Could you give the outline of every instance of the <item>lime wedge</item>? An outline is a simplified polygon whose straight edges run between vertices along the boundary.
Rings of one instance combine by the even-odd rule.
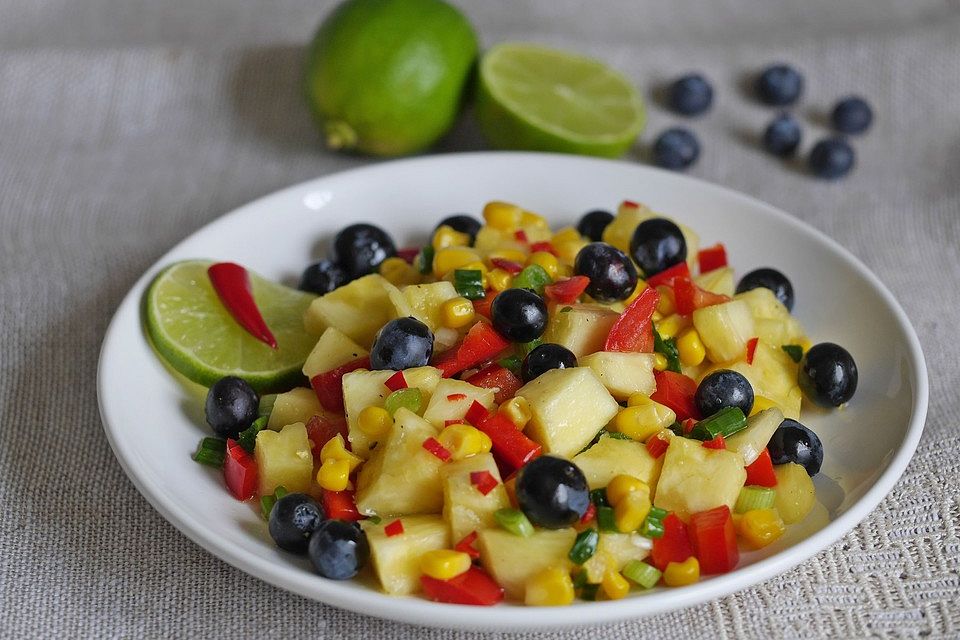
[[[477,111],[482,130],[492,145],[498,148],[564,152],[617,158],[628,150],[645,125],[645,111],[642,99],[634,88],[624,77],[596,60],[531,44],[507,43],[495,46],[486,53],[480,65]]]
[[[315,296],[268,281],[250,272],[253,295],[262,315],[278,342],[278,348],[274,349],[252,336],[237,323],[220,301],[207,275],[208,261],[183,261],[172,265],[160,273],[150,285],[145,297],[145,317],[147,332],[157,351],[174,369],[195,382],[209,387],[221,377],[232,375],[244,378],[260,393],[280,391],[294,386],[303,379],[301,368],[317,339],[304,331],[303,314]]]

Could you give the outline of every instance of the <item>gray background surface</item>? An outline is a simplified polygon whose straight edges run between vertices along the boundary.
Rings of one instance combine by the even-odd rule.
[[[216,216],[279,187],[370,161],[324,153],[299,97],[302,47],[331,2],[228,0],[0,0],[0,619],[0,637],[376,637],[473,638],[474,634],[426,630],[338,611],[265,585],[203,552],[164,521],[128,483],[103,437],[96,404],[95,373],[99,345],[113,310],[141,272],[177,241]],[[683,71],[700,69],[713,78],[719,97],[712,113],[692,123],[705,148],[693,174],[767,200],[833,236],[874,270],[904,305],[923,342],[931,376],[930,415],[918,453],[894,492],[852,533],[811,561],[754,589],[675,614],[550,637],[607,638],[670,637],[960,637],[960,493],[958,285],[960,274],[960,4],[955,0],[810,0],[790,3],[765,0],[601,1],[586,5],[571,0],[461,1],[486,45],[509,39],[537,40],[576,49],[608,60],[646,90]],[[776,59],[792,61],[805,71],[809,89],[798,112],[808,123],[804,151],[822,132],[823,116],[835,98],[854,91],[870,97],[879,116],[872,132],[855,142],[860,166],[849,179],[836,184],[813,181],[796,164],[778,166],[756,148],[756,135],[771,114],[741,93],[744,74]],[[439,147],[442,152],[483,146],[466,120]],[[644,142],[675,119],[654,104]]]

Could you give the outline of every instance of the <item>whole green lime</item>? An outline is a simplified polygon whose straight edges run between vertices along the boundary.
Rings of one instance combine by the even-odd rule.
[[[430,146],[451,127],[459,111],[467,82],[477,56],[477,38],[470,24],[459,11],[442,0],[347,0],[338,6],[322,23],[309,50],[306,72],[307,99],[312,110],[321,123],[328,147],[339,149],[352,149],[375,155],[390,156],[415,152]]]

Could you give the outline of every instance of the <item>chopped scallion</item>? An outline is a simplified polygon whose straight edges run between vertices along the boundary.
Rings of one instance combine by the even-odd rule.
[[[663,523],[661,519],[654,518],[648,514],[641,526],[639,532],[643,536],[652,539],[662,538],[665,532]]]
[[[782,345],[781,349],[790,356],[790,357],[795,363],[799,363],[803,356],[803,348],[799,345]]]
[[[741,489],[734,508],[735,513],[741,514],[751,510],[760,509],[766,509],[774,506],[776,493],[774,489],[760,486],[746,486]]]
[[[696,423],[689,436],[694,439],[705,441],[711,440],[721,434],[726,438],[738,432],[746,427],[747,421],[745,416],[739,407],[726,407],[713,415]]]
[[[596,508],[596,513],[597,523],[600,530],[606,532],[618,532],[615,520],[614,509],[608,506],[600,506]]]
[[[249,453],[253,453],[255,448],[256,437],[258,433],[266,427],[268,422],[268,416],[261,416],[256,420],[245,430],[240,433],[237,438],[237,443]]]
[[[522,358],[516,355],[512,355],[499,360],[498,364],[514,373],[519,373],[522,365]]]
[[[226,441],[217,438],[205,437],[200,442],[196,451],[191,458],[197,462],[206,465],[218,468],[222,468],[226,454]]]
[[[621,571],[622,575],[633,582],[645,589],[649,589],[656,585],[660,579],[662,574],[659,570],[647,563],[636,560],[631,560]]]
[[[591,500],[596,507],[604,506],[609,507],[610,505],[608,501],[606,496],[606,492],[605,488],[599,488],[590,491],[589,495]]]
[[[654,341],[654,351],[660,353],[667,359],[667,370],[678,373],[682,373],[678,349],[677,349],[675,340],[672,338],[663,339],[654,325],[653,329]]]
[[[392,392],[386,399],[384,405],[384,409],[389,413],[391,417],[401,408],[406,408],[412,412],[419,415],[423,406],[422,391],[416,387],[409,387]]]
[[[525,343],[517,343],[517,350],[522,359],[537,347],[543,344],[542,338],[536,338],[535,340]]]
[[[576,564],[580,565],[587,561],[596,553],[599,540],[599,534],[596,529],[590,528],[579,533],[568,555],[569,559]]]
[[[472,300],[483,298],[486,294],[482,284],[483,273],[479,270],[470,270],[458,269],[454,271],[454,286],[458,294],[463,297]]]
[[[523,512],[517,509],[509,508],[503,508],[494,512],[494,519],[502,528],[511,533],[521,537],[529,537],[535,532],[532,524]]]
[[[432,245],[426,245],[421,251],[417,258],[417,267],[421,274],[426,274],[432,272],[432,264],[435,253],[435,251]]]
[[[550,276],[542,266],[534,264],[527,266],[518,274],[514,278],[512,282],[511,288],[524,288],[533,290],[540,296],[544,296],[544,290],[546,285],[552,282]]]
[[[273,507],[279,499],[288,494],[288,491],[282,486],[277,486],[273,494],[271,494],[262,496],[260,500],[261,510],[261,516],[268,521]]]

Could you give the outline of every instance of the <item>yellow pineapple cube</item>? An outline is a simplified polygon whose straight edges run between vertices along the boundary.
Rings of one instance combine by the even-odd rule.
[[[457,297],[459,295],[451,282],[445,281],[439,281],[434,283],[413,285],[402,288],[402,293],[413,316],[428,326],[434,332],[442,326],[441,317],[441,308],[444,302]]]
[[[421,591],[420,578],[421,574],[420,563],[422,557],[426,552],[451,548],[451,540],[446,522],[438,515],[406,516],[400,519],[404,531],[397,535],[387,536],[383,529],[394,520],[386,519],[375,525],[367,521],[363,522],[362,527],[367,536],[374,571],[384,591],[391,595],[408,595]]]
[[[724,363],[742,359],[745,355],[747,342],[755,336],[754,320],[748,305],[741,299],[697,309],[693,314],[693,323],[706,349],[708,358],[715,363]]]
[[[480,388],[463,381],[446,378],[439,381],[423,414],[424,419],[433,424],[436,428],[441,429],[445,426],[446,420],[463,419],[474,401],[480,402],[489,412],[493,408],[495,394],[492,389]]]
[[[633,476],[643,481],[653,490],[659,478],[663,464],[663,456],[655,458],[651,455],[644,444],[631,440],[622,440],[604,434],[592,447],[572,458],[572,462],[579,467],[584,474],[591,490],[606,487],[615,476],[623,474]]]
[[[443,514],[450,528],[452,539],[457,542],[472,532],[495,526],[494,512],[511,505],[492,454],[487,453],[472,456],[460,461],[447,464],[442,467],[440,472],[443,480],[444,494]],[[499,484],[485,496],[471,481],[471,473],[487,471]]]
[[[593,304],[569,304],[570,311],[559,311],[552,314],[543,338],[545,342],[559,344],[570,350],[579,359],[589,354],[603,350],[606,339],[613,325],[621,315],[619,313],[601,305]]]
[[[360,357],[368,355],[368,351],[349,338],[344,332],[332,327],[328,327],[323,332],[315,347],[307,357],[302,370],[309,380],[322,373],[332,370]]]
[[[699,441],[677,436],[670,439],[670,444],[663,458],[663,466],[657,485],[654,503],[657,507],[676,512],[680,518],[686,520],[691,514],[725,505],[732,510],[746,478],[742,457],[737,452],[707,448]]]
[[[284,426],[280,431],[262,430],[257,434],[255,445],[254,456],[257,464],[260,496],[272,494],[278,486],[282,486],[289,492],[307,492],[311,487],[313,468],[312,449],[304,423],[296,423]]]
[[[395,286],[378,274],[371,274],[353,281],[330,292],[314,300],[305,313],[304,322],[307,332],[320,336],[326,328],[333,327],[344,333],[352,340],[365,348],[369,348],[372,344],[376,334],[385,323],[397,317],[409,315],[409,311],[401,304],[403,297]],[[399,314],[397,308],[398,304],[401,308]]]
[[[277,431],[287,425],[299,422],[306,423],[315,415],[323,415],[327,413],[321,405],[314,391],[308,388],[299,387],[277,395],[268,420],[268,428]]]
[[[523,600],[525,592],[525,586],[529,578],[546,569],[554,567],[568,572],[573,566],[567,556],[577,535],[575,529],[567,528],[554,530],[538,529],[530,537],[521,537],[499,528],[490,528],[479,531],[477,546],[480,552],[482,566],[504,589],[507,596],[514,599]]]
[[[641,393],[648,396],[655,391],[656,387],[653,370],[655,360],[654,354],[646,353],[608,352],[600,351],[579,359],[579,366],[590,368],[614,398],[618,400],[625,400],[636,393]]]

